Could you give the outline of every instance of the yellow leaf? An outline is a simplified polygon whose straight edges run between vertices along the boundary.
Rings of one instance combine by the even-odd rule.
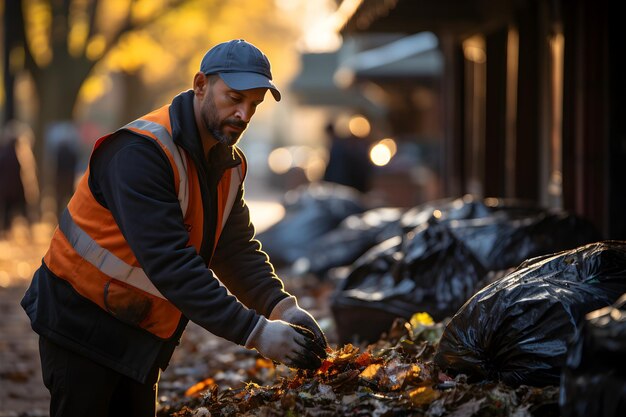
[[[381,367],[383,365],[379,364],[370,364],[366,369],[361,372],[360,377],[364,378],[365,379],[370,379],[370,380],[374,378]]]
[[[411,317],[410,322],[411,326],[415,328],[415,327],[422,326],[430,326],[434,325],[434,321],[430,315],[428,313],[424,312],[419,312],[421,313],[416,313]]]
[[[440,396],[440,393],[427,386],[421,386],[423,387],[418,387],[408,392],[408,396],[412,403],[417,406],[428,404],[432,403],[435,400]]]

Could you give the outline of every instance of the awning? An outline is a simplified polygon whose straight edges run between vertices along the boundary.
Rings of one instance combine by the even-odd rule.
[[[485,27],[495,22],[506,21],[510,16],[515,4],[514,0],[487,1],[483,0],[362,0],[359,6],[349,15],[345,15],[342,33],[347,34],[369,32],[381,33],[400,32],[408,34],[426,31],[437,33],[445,32],[450,33],[467,34],[475,30],[477,26]],[[343,0],[343,2],[352,2],[355,0]]]
[[[302,53],[301,58],[301,70],[291,82],[289,88],[300,104],[306,105],[337,106],[356,108],[367,110],[377,114],[383,112],[380,106],[367,99],[358,90],[349,88],[345,89],[339,88],[335,82],[334,75],[338,68],[339,52],[329,53]]]
[[[385,78],[432,77],[439,77],[443,69],[443,58],[439,50],[437,37],[432,32],[423,32],[408,36],[403,36],[373,48],[368,49],[349,55],[341,61],[338,71],[346,74],[351,72],[355,79],[364,78],[370,79]],[[346,39],[346,43],[359,42],[359,37]]]

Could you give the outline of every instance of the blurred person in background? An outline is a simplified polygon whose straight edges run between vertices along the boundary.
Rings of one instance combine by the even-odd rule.
[[[336,129],[334,121],[329,121],[325,126],[324,130],[329,140],[329,159],[324,173],[323,180],[329,182],[335,183],[351,187],[361,192],[367,192],[370,187],[370,181],[372,168],[369,161],[368,146],[366,141],[351,134],[346,137],[339,135]]]
[[[35,220],[39,195],[39,190],[36,172],[36,164],[32,148],[34,140],[32,130],[25,124],[14,120],[6,124],[0,136],[0,236],[9,232],[15,219],[19,217],[24,218],[29,225]]]
[[[206,53],[193,80],[193,89],[176,95],[172,102],[97,140],[87,170],[63,214],[46,255],[21,303],[40,338],[40,351],[44,383],[51,393],[51,416],[154,416],[158,375],[165,369],[189,319],[216,335],[259,352],[267,358],[297,368],[318,368],[326,354],[326,339],[313,316],[299,307],[295,297],[286,292],[266,254],[261,251],[243,194],[247,160],[236,145],[268,90],[277,102],[282,97],[273,82],[268,59],[258,48],[242,39],[218,44]]]
[[[79,146],[80,140],[79,133],[73,122],[69,121],[64,121],[55,123],[49,128],[46,137],[46,144],[50,154],[51,176],[54,181],[53,185],[56,208],[56,216],[59,218],[73,194],[75,185],[79,154]]]
[[[70,199],[74,191],[76,176],[76,169],[78,162],[78,151],[75,143],[68,141],[64,141],[59,143],[55,154],[56,158],[55,163],[55,196],[57,211],[57,217],[59,218]]]

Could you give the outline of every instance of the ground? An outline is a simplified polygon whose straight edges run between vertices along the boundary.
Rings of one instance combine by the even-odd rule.
[[[2,319],[0,323],[0,416],[48,416],[49,395],[42,382],[36,334],[30,328],[28,318],[19,304],[37,264],[45,252],[52,227],[44,224],[37,224],[30,231],[20,223],[0,241],[0,312]]]

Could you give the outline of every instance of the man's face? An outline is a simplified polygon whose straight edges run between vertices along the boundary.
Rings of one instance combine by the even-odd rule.
[[[204,96],[201,100],[200,115],[202,126],[214,139],[223,144],[229,146],[235,145],[247,127],[258,106],[263,100],[267,89],[261,88],[246,90],[234,90],[228,87],[221,78],[217,77],[214,83],[207,83]]]

